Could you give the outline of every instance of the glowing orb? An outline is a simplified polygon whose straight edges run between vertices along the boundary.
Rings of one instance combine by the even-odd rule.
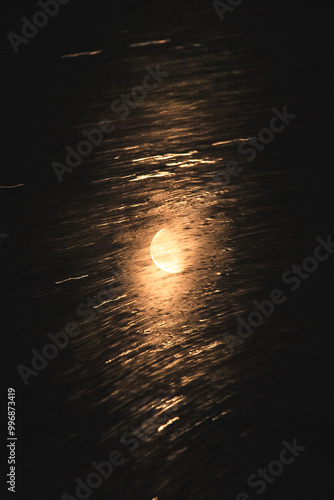
[[[172,232],[164,228],[157,233],[152,240],[150,250],[151,257],[154,263],[163,271],[169,273],[177,273],[183,271],[183,261],[177,240]]]

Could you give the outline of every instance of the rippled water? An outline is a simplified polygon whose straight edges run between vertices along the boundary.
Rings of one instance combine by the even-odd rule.
[[[59,333],[69,321],[77,322],[81,332],[43,372],[30,380],[26,421],[21,423],[26,450],[21,458],[35,492],[41,466],[45,498],[60,498],[61,493],[75,494],[75,477],[86,478],[92,471],[91,462],[105,460],[113,448],[122,451],[127,460],[94,494],[94,498],[129,500],[180,499],[206,500],[236,497],[240,491],[247,491],[246,477],[279,453],[282,439],[309,439],[316,417],[310,416],[313,406],[301,388],[311,382],[312,339],[302,340],[308,321],[299,314],[313,303],[301,291],[300,299],[288,294],[288,301],[231,354],[222,335],[236,332],[238,315],[244,318],[255,308],[251,301],[265,299],[274,288],[282,288],[281,275],[293,263],[312,253],[319,232],[308,232],[300,214],[307,178],[295,174],[297,153],[293,148],[296,123],[292,124],[249,164],[238,152],[238,145],[269,124],[273,107],[298,106],[298,100],[272,84],[274,61],[268,62],[253,44],[217,24],[207,26],[206,36],[166,28],[163,37],[147,30],[144,36],[124,35],[125,50],[115,57],[102,42],[88,48],[96,55],[58,58],[57,85],[48,90],[55,114],[47,125],[46,144],[39,160],[51,172],[53,186],[42,189],[27,182],[13,194],[24,211],[18,238],[30,248],[18,265],[17,276],[21,273],[24,281],[15,288],[16,300],[25,299],[22,316],[29,328],[18,335],[19,362],[30,363],[32,347],[40,351],[47,341],[47,332]],[[82,139],[81,130],[95,128],[104,117],[114,119],[116,129],[60,184],[51,169],[52,160],[63,161],[67,143],[74,147]],[[110,103],[143,82],[147,66],[157,66],[170,74],[123,120],[110,110]],[[153,263],[149,249],[154,236],[165,227],[173,236],[173,252],[183,260],[184,272],[172,274],[162,271]],[[120,440],[123,433],[158,412],[162,414],[169,408],[168,426],[161,425],[132,453]],[[78,305],[113,284],[114,296],[90,308],[90,316],[76,313]],[[211,177],[225,170],[229,160],[238,159],[243,170],[225,188]],[[306,473],[302,468],[295,471],[295,482],[289,491],[293,499],[296,487]],[[281,483],[270,491],[268,498],[281,498]],[[328,321],[320,316],[310,321],[316,329]],[[303,412],[309,413],[311,423],[302,425]],[[315,385],[309,389],[320,397]]]

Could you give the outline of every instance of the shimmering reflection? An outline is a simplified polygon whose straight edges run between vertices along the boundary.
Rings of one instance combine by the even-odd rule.
[[[84,77],[78,100],[65,84],[63,100],[70,126],[56,131],[55,137],[62,137],[61,149],[70,136],[84,129],[94,129],[112,100],[140,83],[146,62],[170,72],[170,76],[141,102],[91,156],[87,157],[71,179],[72,184],[63,183],[62,206],[58,197],[41,195],[33,211],[46,233],[32,234],[35,249],[44,250],[36,255],[34,275],[48,269],[44,282],[57,281],[52,295],[45,289],[45,300],[59,319],[58,324],[45,325],[45,331],[59,332],[69,320],[78,321],[81,331],[54,364],[58,384],[53,392],[65,395],[59,420],[72,422],[54,443],[67,453],[70,463],[76,463],[78,453],[84,457],[78,474],[85,478],[85,469],[94,459],[99,463],[117,446],[131,460],[104,484],[103,498],[190,498],[198,500],[213,498],[230,498],[232,494],[214,489],[217,478],[225,479],[228,471],[234,468],[238,477],[246,477],[241,468],[244,448],[255,449],[263,433],[259,416],[269,401],[284,407],[284,403],[271,388],[273,379],[272,362],[279,359],[276,340],[286,333],[269,321],[231,357],[223,333],[236,334],[238,316],[245,317],[254,299],[262,300],[277,268],[284,270],[292,241],[298,239],[293,230],[292,212],[277,205],[283,185],[290,191],[284,171],[276,168],[275,157],[263,152],[266,163],[243,164],[241,174],[224,187],[214,182],[211,176],[225,171],[229,160],[237,159],[238,145],[257,127],[256,122],[273,104],[261,67],[250,49],[232,50],[224,32],[224,39],[212,38],[211,29],[202,51],[190,47],[177,31],[170,44],[161,44],[155,53],[150,46],[131,50],[132,57],[103,64],[98,72],[99,57],[77,58]],[[182,259],[183,272],[163,272],[152,260],[150,249],[154,236],[164,228],[172,232],[176,241],[172,246],[173,259]],[[125,431],[139,425],[154,413],[162,414],[168,407],[174,411],[133,455],[119,440]],[[114,296],[111,301],[93,309],[91,321],[75,314],[76,306],[106,287],[115,267],[124,281],[116,280]],[[73,484],[74,471],[69,467],[68,484]],[[132,39],[133,44],[143,44],[146,39]],[[152,32],[146,40],[156,40],[156,34]],[[236,449],[236,442],[240,443],[240,456]],[[252,431],[258,424],[262,432]]]
[[[154,237],[150,247],[150,251],[153,262],[163,271],[170,273],[178,273],[184,271],[184,265],[182,253],[179,243],[172,232],[166,228],[162,228]]]
[[[163,205],[164,221],[158,221],[151,211],[150,227],[141,228],[137,231],[135,240],[136,246],[129,255],[126,273],[128,277],[126,289],[127,299],[123,307],[130,305],[135,313],[136,332],[142,334],[154,333],[158,335],[151,338],[147,341],[178,342],[185,328],[201,328],[199,316],[205,307],[207,289],[213,287],[217,277],[215,257],[219,254],[225,260],[224,253],[218,250],[214,228],[216,224],[205,217],[205,210],[201,207],[192,211],[191,217],[185,217],[181,203],[174,203],[165,201]],[[223,239],[227,231],[227,225],[219,227]]]

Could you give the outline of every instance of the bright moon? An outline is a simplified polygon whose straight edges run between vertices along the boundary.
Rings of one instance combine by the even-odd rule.
[[[178,247],[178,243],[174,235],[168,230],[164,228],[157,233],[152,240],[150,248],[150,251],[153,262],[162,270],[168,273],[177,273],[183,271],[183,261],[181,257],[180,250]]]

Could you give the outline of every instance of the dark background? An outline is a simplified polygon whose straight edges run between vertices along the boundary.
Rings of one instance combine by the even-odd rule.
[[[109,2],[101,0],[93,2],[72,0],[68,5],[60,6],[59,14],[15,55],[6,36],[10,30],[20,35],[22,16],[32,17],[38,9],[36,2],[13,2],[2,9],[3,66],[2,77],[4,84],[1,185],[25,183],[25,193],[0,191],[1,221],[0,232],[10,234],[0,245],[2,268],[2,335],[7,346],[5,364],[5,393],[8,385],[17,388],[17,422],[23,450],[17,448],[19,467],[17,473],[17,498],[39,498],[52,498],[61,472],[71,465],[69,459],[63,456],[48,456],[48,439],[56,427],[58,435],[70,425],[78,425],[61,411],[61,394],[47,392],[53,376],[52,370],[40,376],[34,385],[26,390],[18,380],[16,366],[29,349],[30,342],[18,342],[25,330],[30,333],[40,306],[32,300],[26,271],[36,264],[33,247],[16,235],[32,224],[35,209],[28,203],[41,189],[53,196],[58,186],[54,174],[43,159],[46,155],[57,156],[61,150],[50,123],[62,125],[64,118],[57,98],[60,93],[73,92],[83,76],[84,68],[68,75],[68,87],[64,89],[64,76],[59,57],[66,53],[104,48],[106,57],[121,59],[127,53],[130,34],[118,32],[129,29],[133,38],[145,40],[145,32],[154,28],[158,39],[177,25],[189,41],[205,39],[207,22],[212,22],[212,30],[225,30],[231,35],[238,34],[241,45],[251,46],[262,60],[268,78],[268,96],[287,103],[290,111],[298,115],[298,122],[286,132],[285,139],[276,141],[272,150],[283,157],[290,155],[289,172],[290,180],[304,178],[304,187],[296,197],[288,192],[281,192],[282,211],[299,219],[303,240],[296,241],[291,262],[299,262],[314,250],[316,236],[326,237],[333,229],[333,75],[332,4],[279,1],[266,2],[246,0],[221,23],[210,1],[171,1],[165,2],[135,1]],[[294,388],[286,396],[286,405],[290,413],[284,417],[284,409],[270,413],[270,400],[265,410],[251,407],[252,380],[244,384],[245,398],[236,401],[236,407],[248,405],[251,420],[260,421],[265,430],[259,448],[264,450],[253,458],[251,450],[245,450],[252,468],[245,470],[244,483],[232,475],[227,477],[226,498],[234,499],[237,492],[242,491],[249,473],[256,470],[259,460],[264,465],[277,456],[281,448],[275,437],[268,443],[273,423],[265,419],[269,416],[277,422],[285,417],[289,430],[288,441],[297,436],[297,441],[308,446],[308,451],[296,464],[295,474],[290,470],[262,496],[267,498],[306,499],[329,498],[332,493],[333,445],[332,381],[333,375],[333,261],[328,261],[316,275],[312,277],[284,308],[285,320],[290,325],[301,324],[303,333],[295,352],[290,352],[284,385],[288,384],[289,376]],[[284,389],[275,375],[286,360],[273,356],[273,379],[264,381],[264,385],[275,389],[272,394],[280,394]],[[191,498],[186,490],[168,498]],[[236,432],[242,422],[234,420],[229,431]],[[85,457],[78,457],[77,469],[85,462]],[[278,161],[276,168],[283,170],[287,167]],[[139,489],[138,500],[147,497]],[[216,498],[215,493],[208,493],[208,500]],[[38,489],[31,487],[30,481],[38,483]],[[314,328],[320,317],[323,326]],[[104,498],[98,490],[94,498]],[[278,268],[276,284],[281,279]]]

